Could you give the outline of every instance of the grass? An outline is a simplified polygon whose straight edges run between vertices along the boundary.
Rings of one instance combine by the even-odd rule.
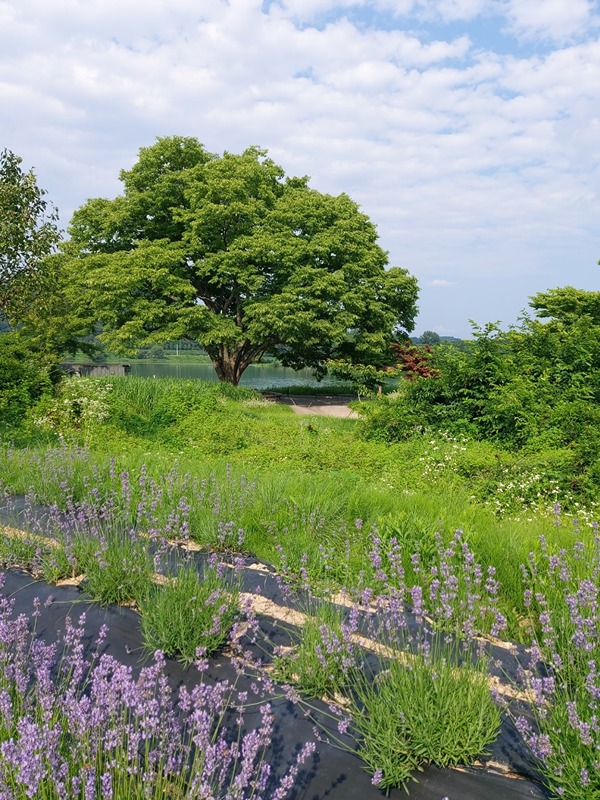
[[[85,447],[79,430],[40,431],[35,425],[20,432],[19,448],[5,442],[0,451],[0,477],[6,493],[27,493],[31,486],[40,502],[58,504],[79,534],[63,538],[64,549],[53,555],[31,537],[11,546],[0,536],[0,561],[7,565],[28,565],[51,576],[71,570],[86,571],[88,587],[101,602],[136,602],[141,606],[148,648],[159,647],[189,663],[199,648],[219,647],[233,620],[229,587],[214,588],[207,598],[202,587],[212,580],[207,572],[201,581],[189,570],[160,588],[150,584],[155,564],[141,531],[151,532],[155,556],[173,540],[194,541],[216,552],[248,552],[271,563],[295,583],[322,597],[345,585],[356,597],[379,598],[419,609],[435,621],[433,630],[458,641],[489,633],[534,643],[555,683],[543,686],[534,727],[518,722],[551,790],[567,789],[576,800],[588,798],[598,745],[594,724],[599,681],[595,674],[599,623],[597,527],[591,522],[596,511],[577,507],[577,498],[558,491],[552,477],[561,454],[538,463],[535,454],[516,455],[484,443],[428,433],[394,444],[362,439],[360,421],[295,416],[291,409],[265,401],[258,393],[212,382],[129,379],[100,380],[97,386],[109,386],[106,414],[86,428]],[[407,782],[410,771],[425,763],[457,764],[483,752],[498,723],[481,675],[450,647],[430,657],[415,650],[412,662],[380,662],[374,673],[354,668],[353,631],[338,610],[326,604],[311,618],[294,650],[280,656],[276,667],[281,678],[293,682],[309,695],[346,693],[360,753],[383,788]]]
[[[337,382],[335,383],[326,382],[316,385],[288,384],[282,385],[274,384],[266,388],[261,388],[261,393],[266,394],[272,393],[290,396],[338,396],[357,398],[357,395],[351,384]]]
[[[141,479],[154,483],[154,514],[162,525],[183,496],[189,501],[188,535],[199,543],[216,548],[242,549],[280,565],[279,544],[285,546],[289,568],[298,572],[303,555],[311,579],[334,585],[356,582],[368,559],[370,536],[375,527],[384,541],[396,540],[404,548],[406,569],[411,571],[407,559],[416,552],[426,559],[433,551],[436,532],[447,543],[459,528],[485,572],[492,565],[501,587],[501,604],[516,636],[524,612],[519,564],[539,548],[540,533],[559,548],[570,544],[573,522],[563,514],[556,520],[537,506],[525,505],[519,513],[498,515],[495,504],[486,502],[496,474],[502,475],[511,454],[501,454],[500,463],[487,445],[427,436],[392,445],[360,438],[360,424],[352,420],[296,416],[289,408],[262,400],[258,393],[221,384],[169,379],[150,380],[129,378],[96,380],[99,387],[110,385],[108,418],[87,432],[87,446],[51,444],[52,436],[32,429],[39,443],[29,448],[4,447],[0,452],[0,479],[8,493],[24,493],[34,486],[40,502],[64,504],[85,499],[93,487],[103,498],[118,489],[119,473],[128,473],[133,493],[127,511],[129,523],[135,521],[143,490],[138,485]]]

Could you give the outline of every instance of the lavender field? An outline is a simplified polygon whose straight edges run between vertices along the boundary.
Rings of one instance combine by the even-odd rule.
[[[579,518],[563,513],[556,499],[545,512],[526,508],[510,521],[474,507],[470,522],[488,526],[482,531],[451,528],[450,514],[427,529],[426,506],[409,518],[395,491],[349,495],[347,475],[337,481],[340,503],[320,475],[303,477],[303,491],[292,500],[293,482],[279,486],[269,473],[215,462],[211,471],[182,470],[181,463],[161,473],[168,452],[135,467],[133,451],[104,459],[98,436],[85,443],[3,450],[4,493],[0,553],[5,575],[2,626],[0,783],[7,797],[171,797],[260,798],[401,795],[403,787],[414,797],[596,797],[598,598],[599,538],[592,510]],[[252,398],[241,407],[314,436],[286,410],[257,405]],[[311,419],[319,434],[334,423],[342,434],[354,422]],[[385,515],[379,513],[392,494],[397,505]],[[457,441],[441,440],[448,454],[456,453]],[[508,538],[493,548],[484,544],[491,536]],[[432,471],[427,460],[418,462],[426,480]],[[511,548],[508,530],[523,541]],[[475,765],[465,774],[454,767]],[[503,554],[496,568],[491,556]]]

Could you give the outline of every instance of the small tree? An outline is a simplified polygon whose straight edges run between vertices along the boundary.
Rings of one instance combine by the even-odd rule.
[[[380,358],[379,365],[369,364],[354,364],[347,360],[332,360],[327,363],[327,371],[332,377],[350,382],[357,394],[367,396],[376,394],[381,395],[383,387],[389,379],[401,376],[409,380],[419,377],[432,378],[440,376],[438,370],[432,367],[430,361],[433,353],[432,348],[426,345],[414,345],[407,339],[401,343],[394,342],[390,345],[389,354],[386,359]]]
[[[420,339],[420,343],[424,345],[433,346],[440,345],[441,339],[438,333],[430,330],[426,330],[421,336]]]
[[[337,379],[351,383],[353,389],[359,397],[363,396],[367,397],[372,395],[381,393],[382,388],[387,380],[395,375],[395,370],[382,368],[371,365],[355,364],[342,360],[332,361],[327,362],[327,368],[328,374]]]
[[[427,378],[436,377],[440,374],[436,369],[431,366],[432,347],[428,345],[414,345],[408,339],[401,343],[392,343],[391,348],[395,364],[395,372],[401,372],[407,379],[412,380],[418,376]]]

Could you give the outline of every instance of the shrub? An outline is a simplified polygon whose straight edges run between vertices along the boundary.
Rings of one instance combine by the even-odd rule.
[[[183,567],[178,574],[167,579],[163,585],[153,586],[140,603],[143,636],[147,648],[152,651],[159,649],[168,656],[178,658],[186,664],[193,663],[199,648],[208,655],[216,651],[228,640],[235,619],[239,614],[239,587],[232,578],[226,579],[216,566],[206,566],[199,575],[194,565],[190,564]]]
[[[413,654],[404,659],[391,659],[384,670],[374,675],[367,670],[354,685],[354,700],[351,712],[352,726],[358,738],[358,753],[374,777],[372,782],[384,789],[406,785],[416,771],[428,763],[443,767],[469,763],[484,754],[488,745],[497,737],[500,726],[500,711],[491,698],[485,665],[473,666],[468,664],[468,655],[448,646],[439,646],[426,655]]]
[[[109,416],[109,402],[110,384],[100,384],[96,379],[75,377],[61,382],[54,398],[47,397],[36,406],[33,416],[34,423],[40,427],[48,429],[65,439],[71,438],[80,442],[89,439],[92,430]]]
[[[13,428],[21,424],[28,410],[44,395],[51,395],[53,386],[51,378],[51,369],[38,354],[29,349],[25,340],[16,333],[1,333],[0,341],[0,426],[6,429]]]

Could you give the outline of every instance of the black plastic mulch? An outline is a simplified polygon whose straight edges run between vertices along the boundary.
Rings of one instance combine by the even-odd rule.
[[[50,585],[18,570],[7,570],[3,594],[15,598],[15,613],[32,614],[34,597],[41,600],[41,615],[36,622],[36,633],[48,643],[57,641],[64,630],[65,618],[69,615],[75,622],[84,611],[88,647],[92,647],[102,624],[109,626],[109,635],[103,650],[136,670],[148,662],[140,632],[138,614],[132,609],[114,606],[104,607],[93,601],[80,588]],[[418,782],[409,784],[409,797],[415,800],[517,800],[526,799],[543,800],[549,796],[536,779],[535,769],[512,722],[505,715],[500,735],[490,750],[489,760],[517,777],[508,777],[486,768],[442,769],[429,767],[415,776]],[[306,764],[290,797],[293,800],[373,800],[386,795],[374,786],[360,759],[352,753],[320,739],[312,763]],[[310,701],[311,712],[303,705],[294,705],[281,695],[270,699],[276,718],[276,730],[267,758],[276,775],[283,775],[304,743],[315,740],[314,731],[315,722],[326,728],[332,724],[326,705],[319,701]],[[280,605],[294,605],[293,601],[285,597],[273,572],[244,569],[241,574],[243,590],[260,594]],[[264,658],[266,653],[289,636],[289,626],[261,615],[258,642],[248,644],[254,656]],[[209,670],[203,679],[214,681],[228,679],[241,691],[250,690],[254,677],[237,676],[229,660],[222,655],[210,660]],[[492,671],[504,682],[516,677],[517,659],[503,647],[491,647]],[[173,689],[184,683],[191,687],[200,679],[195,667],[185,668],[175,660],[167,659],[167,672]],[[22,508],[17,510],[11,500],[11,510],[0,507],[0,522],[24,528]],[[406,792],[398,789],[390,791],[390,798],[407,798]],[[253,725],[252,713],[246,713],[246,723]],[[202,563],[203,555],[196,554],[197,563]],[[528,714],[524,705],[519,711]]]

